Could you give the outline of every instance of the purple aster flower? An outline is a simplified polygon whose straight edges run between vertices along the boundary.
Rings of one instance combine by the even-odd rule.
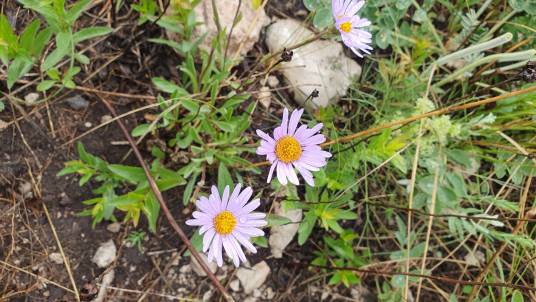
[[[264,232],[259,227],[266,226],[265,213],[251,212],[260,206],[260,202],[258,198],[248,203],[253,191],[249,186],[241,191],[241,184],[237,184],[231,194],[229,186],[226,186],[221,197],[216,187],[212,185],[210,197],[201,197],[196,204],[200,211],[194,211],[192,215],[195,218],[186,221],[186,225],[197,226],[201,226],[199,234],[203,235],[203,252],[208,252],[207,256],[210,263],[214,258],[218,266],[222,267],[223,263],[222,253],[224,249],[226,253],[231,259],[237,268],[240,263],[247,260],[240,244],[253,253],[256,253],[256,249],[250,241],[250,237],[263,236]]]
[[[332,0],[332,12],[335,19],[337,29],[338,29],[341,35],[343,43],[347,46],[359,57],[364,57],[359,51],[369,54],[372,47],[368,44],[371,44],[371,39],[372,35],[367,31],[361,28],[369,25],[372,23],[365,18],[360,18],[357,13],[365,3],[363,0]]]
[[[287,180],[298,186],[299,182],[295,169],[299,172],[310,186],[314,186],[314,180],[311,171],[316,171],[327,164],[326,158],[331,157],[331,153],[321,150],[320,144],[326,140],[323,134],[317,134],[323,126],[322,122],[310,129],[305,125],[298,126],[303,109],[293,111],[289,121],[288,117],[289,113],[285,107],[281,125],[275,128],[273,134],[273,138],[261,130],[257,130],[257,134],[262,138],[261,145],[257,148],[256,153],[260,155],[265,155],[272,165],[268,175],[267,182],[271,181],[274,170],[277,169],[277,178],[281,184],[286,185]]]

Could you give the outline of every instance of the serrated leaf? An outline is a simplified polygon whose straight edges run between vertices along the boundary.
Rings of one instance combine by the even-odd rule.
[[[7,74],[7,85],[10,90],[15,82],[20,78],[26,74],[31,69],[33,65],[31,60],[27,57],[23,56],[19,56],[14,59],[8,69]]]

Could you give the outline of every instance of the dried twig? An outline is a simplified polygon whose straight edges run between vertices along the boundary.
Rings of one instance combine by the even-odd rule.
[[[125,137],[128,141],[135,155],[144,171],[150,187],[159,203],[161,208],[164,213],[166,218],[176,233],[177,233],[192,255],[199,263],[213,284],[221,294],[227,301],[234,301],[230,295],[210,270],[204,260],[200,256],[196,249],[195,249],[182,229],[174,219],[164,200],[162,195],[155,182],[140,152],[125,126],[119,118],[117,122]],[[114,117],[117,115],[113,106],[100,95],[97,95],[100,99]]]

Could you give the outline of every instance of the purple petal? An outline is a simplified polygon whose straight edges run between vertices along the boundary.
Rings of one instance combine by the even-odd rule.
[[[275,144],[275,140],[272,138],[267,134],[261,130],[259,129],[256,130],[257,135],[269,143],[274,144]]]
[[[229,241],[228,236],[224,237],[223,236],[222,243],[223,241],[223,246],[226,252],[232,260],[235,266],[238,267],[240,262],[237,254],[232,245]]]
[[[254,199],[254,200],[247,204],[239,210],[236,212],[237,216],[241,216],[241,215],[249,213],[253,211],[259,207],[260,205],[260,199]]]
[[[247,259],[243,251],[235,237],[231,236],[229,236],[229,241],[233,246],[239,257],[242,262],[246,262],[247,260]]]
[[[228,206],[229,201],[230,189],[229,185],[226,185],[224,189],[223,195],[222,198],[222,207],[221,205],[222,210],[226,210]]]
[[[308,185],[314,187],[314,179],[312,173],[310,172],[301,165],[297,165],[295,164],[296,169],[297,169],[304,179]]]
[[[306,145],[317,145],[322,143],[326,140],[324,135],[320,134],[317,134],[301,142],[301,144]]]
[[[196,202],[196,206],[203,212],[213,215],[217,214],[217,210],[211,203],[208,198],[202,196],[202,197],[198,198],[200,199]]]
[[[286,185],[287,183],[287,177],[284,168],[284,163],[280,162],[278,162],[277,165],[277,177],[279,181],[282,185]]]
[[[292,164],[286,164],[284,167],[285,171],[286,169],[286,174],[288,178],[289,181],[295,185],[299,185],[299,180],[293,168]]]
[[[243,227],[237,226],[236,229],[238,231],[241,233],[250,237],[263,236],[264,236],[264,231],[261,230],[257,228],[251,227]]]
[[[220,196],[218,190],[216,186],[212,186],[211,189],[211,194],[209,198],[209,199],[211,198],[218,204],[214,206],[217,210],[217,212],[221,212],[223,210],[221,207],[222,202],[220,198]]]
[[[213,228],[209,230],[208,230],[206,234],[203,237],[203,252],[206,252],[210,246],[210,244],[213,238],[216,233],[214,229]]]
[[[289,135],[288,134],[288,117],[289,113],[287,108],[285,107],[283,112],[283,116],[281,126],[281,131],[283,136]]]
[[[289,136],[293,136],[297,127],[299,121],[303,113],[304,109],[297,109],[299,110],[294,110],[291,115],[289,125],[288,132],[287,132]]]
[[[257,251],[257,250],[249,240],[239,232],[233,232],[232,234],[235,239],[252,253],[256,253]]]
[[[277,164],[277,162],[275,162],[271,165],[267,179],[267,183],[271,183],[270,182],[273,176],[274,169],[276,168]]]
[[[221,235],[217,234],[216,234],[213,240],[212,249],[214,249],[214,256],[217,264],[220,268],[223,264],[222,245],[222,239]]]
[[[192,226],[200,226],[205,225],[210,223],[210,221],[209,220],[199,219],[190,219],[185,221],[186,224]]]

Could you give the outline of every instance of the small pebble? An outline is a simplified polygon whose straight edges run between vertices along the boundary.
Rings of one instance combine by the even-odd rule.
[[[101,124],[104,123],[108,122],[113,119],[112,118],[110,115],[109,115],[103,115],[101,118]]]
[[[29,106],[34,105],[37,100],[38,100],[39,96],[39,94],[34,92],[27,94],[24,98],[25,101],[27,106]]]
[[[120,231],[120,227],[121,227],[120,223],[116,222],[109,224],[106,228],[109,232],[114,233],[118,233]]]
[[[85,98],[80,95],[75,95],[75,96],[67,98],[65,100],[70,107],[75,110],[77,110],[84,109],[88,107],[89,103]]]
[[[274,88],[278,86],[280,82],[279,81],[277,77],[275,76],[269,76],[267,82],[269,87]]]
[[[85,122],[87,123],[84,123],[84,126],[87,128],[91,128],[92,126],[93,125],[89,122]]]
[[[239,291],[240,287],[240,283],[238,279],[234,279],[236,280],[231,281],[229,285],[232,290],[236,292]]]
[[[63,259],[60,253],[52,253],[50,254],[49,255],[49,259],[53,262],[57,264],[61,264],[63,263]]]

